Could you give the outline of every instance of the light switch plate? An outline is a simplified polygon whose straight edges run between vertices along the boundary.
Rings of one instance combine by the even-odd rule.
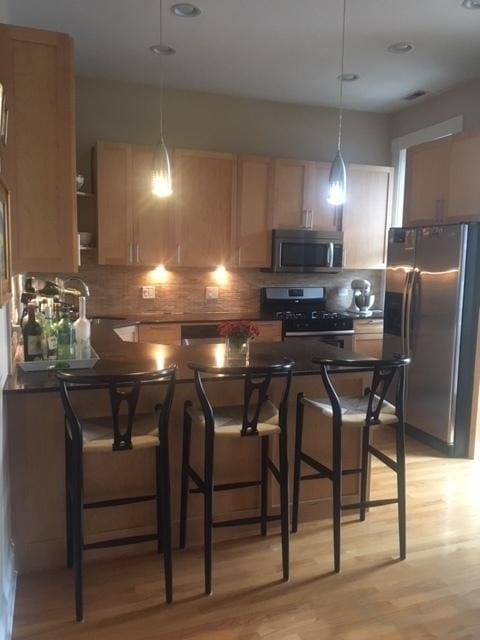
[[[215,286],[207,286],[205,289],[205,299],[208,300],[214,300],[218,299],[219,295],[219,288]]]
[[[155,286],[151,285],[153,286],[142,286],[142,298],[145,299],[154,299],[155,297]]]

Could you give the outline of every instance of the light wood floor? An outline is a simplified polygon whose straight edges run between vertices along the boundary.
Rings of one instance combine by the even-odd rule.
[[[347,517],[343,532],[343,569],[341,575],[333,575],[330,521],[304,525],[292,539],[291,581],[286,584],[280,582],[280,552],[278,536],[272,533],[268,538],[253,537],[215,545],[214,576],[215,594],[209,598],[202,595],[201,553],[196,549],[175,553],[175,604],[168,606],[163,603],[163,580],[160,557],[149,555],[86,566],[86,623],[74,624],[71,575],[67,570],[19,579],[14,637],[47,640],[91,639],[96,640],[404,640],[480,639],[480,463],[471,461],[443,459],[416,443],[408,442],[408,556],[405,562],[397,562],[397,522],[395,505],[370,511],[364,524]],[[390,496],[395,489],[393,473],[375,463],[373,475],[374,497]]]

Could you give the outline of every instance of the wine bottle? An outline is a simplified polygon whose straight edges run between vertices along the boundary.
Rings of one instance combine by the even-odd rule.
[[[52,318],[52,310],[50,306],[45,309],[45,318],[42,335],[42,345],[43,359],[48,360],[57,360],[57,355],[58,344],[57,329]]]
[[[91,329],[90,322],[86,317],[86,298],[82,295],[79,299],[79,317],[73,324],[75,336],[75,351],[77,359],[83,359],[90,358],[90,341]]]
[[[28,319],[24,326],[22,331],[23,335],[24,351],[24,360],[27,361],[42,360],[42,327],[37,321],[35,315],[36,313],[35,304],[28,304]]]
[[[60,320],[57,325],[57,356],[58,360],[68,360],[72,358],[74,354],[73,350],[74,348],[74,337],[73,326],[70,320],[68,311],[63,310]]]

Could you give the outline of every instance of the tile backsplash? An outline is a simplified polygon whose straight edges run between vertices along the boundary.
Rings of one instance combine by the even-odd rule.
[[[280,274],[264,272],[257,270],[232,270],[227,272],[227,283],[217,285],[213,271],[187,268],[178,268],[166,273],[164,282],[157,282],[163,277],[152,269],[137,267],[103,266],[97,265],[95,252],[82,252],[82,265],[78,274],[90,286],[90,297],[88,303],[88,315],[127,315],[196,312],[194,313],[213,312],[244,313],[258,310],[260,301],[260,288],[266,286],[324,286],[328,288],[345,287],[349,289],[351,281],[356,277],[364,278],[372,282],[372,292],[376,295],[375,308],[383,306],[384,288],[384,270],[345,270],[338,274]],[[142,299],[141,286],[155,284],[156,299]],[[205,300],[205,290],[206,286],[219,286],[219,296],[218,300]]]

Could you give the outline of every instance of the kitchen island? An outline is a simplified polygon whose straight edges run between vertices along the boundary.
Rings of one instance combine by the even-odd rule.
[[[25,572],[61,566],[65,563],[65,512],[63,411],[54,372],[26,373],[16,371],[7,380],[4,390],[7,408],[10,481],[12,500],[12,529],[18,571]],[[114,331],[123,321],[101,320],[92,324],[92,344],[101,358],[91,373],[114,374],[161,369],[173,363],[178,366],[178,381],[170,421],[173,539],[177,540],[183,402],[196,399],[189,362],[220,361],[226,356],[224,344],[184,346],[124,342]],[[92,500],[151,493],[154,482],[154,457],[150,450],[133,450],[115,454],[108,452],[84,456],[85,500]],[[312,339],[291,340],[278,343],[251,344],[254,354],[295,360],[289,411],[289,445],[291,462],[293,453],[296,394],[301,391],[313,397],[325,396],[319,374],[319,366],[312,363],[313,356],[357,358],[361,366],[362,357]],[[153,503],[137,503],[113,509],[92,510],[85,513],[85,536],[87,543],[108,538],[150,533],[154,529],[155,513]],[[222,439],[216,446],[216,482],[227,482],[257,479],[259,472],[259,443],[257,439],[247,438],[243,440]],[[257,487],[240,491],[215,494],[215,516],[221,520],[255,515],[259,506],[259,493]],[[301,520],[319,519],[330,514],[331,483],[313,480],[302,487],[300,513]],[[306,411],[304,439],[306,450],[328,464],[330,460],[331,429],[329,421]],[[77,390],[71,395],[80,417],[90,417],[109,414],[109,403],[105,389]],[[213,405],[239,404],[242,381],[214,378],[206,384]],[[368,372],[339,372],[335,376],[340,392],[359,395],[368,383]],[[188,543],[200,543],[202,532],[202,497],[192,495]],[[346,467],[358,467],[361,435],[354,430],[344,436],[344,463]],[[153,384],[144,386],[139,403],[139,412],[150,411],[163,397],[163,385]],[[89,552],[87,561],[118,554],[139,553],[143,545]],[[215,539],[252,534],[257,528],[241,527],[216,530]],[[343,488],[346,500],[357,501],[358,483],[354,476],[346,476]],[[192,450],[193,465],[202,469],[203,438],[194,436]],[[277,488],[273,482],[270,493],[272,512],[278,507]],[[278,401],[278,390],[274,381],[271,395],[274,402]],[[144,549],[154,549],[153,543],[145,543]]]

